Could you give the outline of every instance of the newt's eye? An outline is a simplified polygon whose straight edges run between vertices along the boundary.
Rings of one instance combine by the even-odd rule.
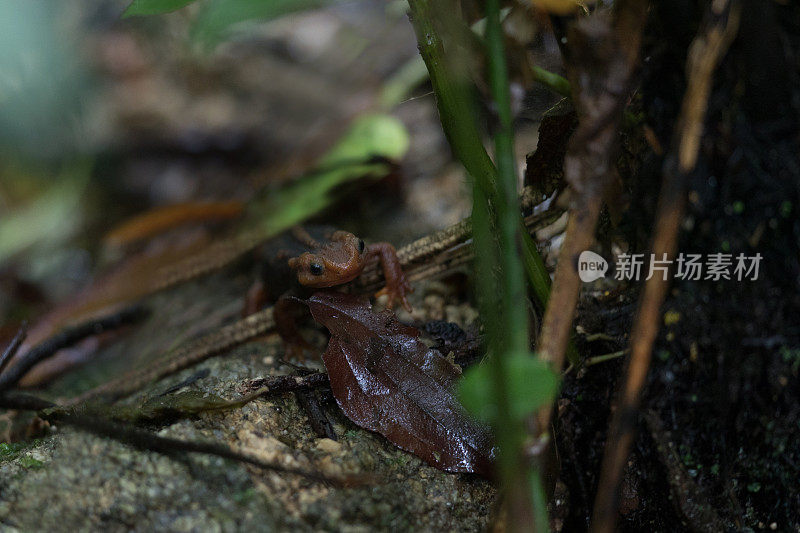
[[[309,266],[309,271],[314,275],[318,275],[316,276],[323,274],[324,270],[323,266],[321,264],[317,263],[311,263]]]
[[[359,253],[361,253],[363,254],[365,250],[365,244],[363,240],[359,239],[358,241],[358,245]]]

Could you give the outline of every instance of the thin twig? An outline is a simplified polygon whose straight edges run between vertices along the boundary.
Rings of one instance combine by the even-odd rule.
[[[1,374],[11,359],[16,353],[24,340],[27,336],[27,322],[23,322],[15,336],[4,351],[0,359],[0,374]]]
[[[253,394],[258,393],[258,397],[269,396],[302,390],[313,390],[324,386],[329,385],[328,377],[327,373],[315,371],[302,376],[292,375],[271,376],[262,378],[250,379],[240,384],[238,388],[244,394]]]
[[[687,63],[688,84],[674,138],[671,156],[666,161],[652,245],[651,249],[655,257],[673,258],[676,252],[680,225],[684,215],[687,178],[697,160],[714,70],[727,50],[738,28],[739,5],[732,2],[714,2],[704,24],[690,47]],[[652,357],[652,349],[659,327],[660,312],[670,282],[659,276],[652,276],[645,284],[631,336],[631,356],[629,360],[624,384],[620,392],[618,405],[610,424],[603,463],[593,513],[591,531],[606,533],[614,530],[620,482],[634,436],[640,398]]]
[[[583,366],[587,367],[591,366],[622,357],[628,353],[627,349],[606,354],[595,356],[588,359],[584,362]],[[566,376],[574,370],[575,366],[570,364],[563,373],[562,376]]]
[[[397,254],[405,273],[413,280],[417,270],[430,268],[440,262],[438,257],[448,257],[447,253],[458,247],[471,241],[472,235],[472,221],[468,218],[416,240],[398,249]],[[562,212],[556,208],[544,212],[526,217],[525,224],[531,234],[548,225],[553,219],[558,217]],[[359,287],[370,287],[377,286],[383,279],[383,270],[373,263],[367,267],[358,280]],[[540,201],[531,187],[525,187],[519,197],[519,202],[521,213],[526,214]],[[472,252],[471,247],[463,262],[471,260]],[[422,279],[429,276],[420,276],[415,279]]]
[[[15,364],[0,375],[0,392],[13,388],[31,368],[52,356],[61,349],[68,347],[88,337],[135,322],[143,318],[147,313],[146,309],[140,305],[135,305],[99,318],[90,320],[75,326],[66,329],[40,343],[18,358]]]
[[[577,261],[580,254],[592,245],[605,189],[610,182],[622,113],[638,63],[641,38],[647,11],[647,2],[643,0],[628,0],[615,3],[614,18],[610,20],[608,10],[598,10],[591,16],[575,23],[569,39],[567,62],[579,124],[568,146],[564,164],[565,178],[575,193],[570,210],[570,216],[555,275],[548,307],[545,313],[538,350],[557,372],[563,367],[581,284],[577,270]],[[552,405],[546,405],[537,413],[536,438],[546,438],[552,414]]]
[[[71,400],[69,404],[79,403],[97,397],[102,397],[107,401],[114,401],[129,395],[148,384],[192,366],[232,348],[242,343],[271,331],[274,327],[273,310],[268,308],[183,345],[168,354],[161,360],[147,368],[133,372],[99,386]]]
[[[627,349],[611,353],[597,356],[590,358],[586,361],[585,366],[591,366],[612,360],[623,356],[627,354],[628,350]]]
[[[626,102],[633,73],[636,67],[640,40],[646,9],[646,2],[634,0],[619,3],[616,20],[604,20],[605,11],[599,11],[589,18],[581,20],[570,38],[572,87],[579,92],[573,99],[579,115],[579,125],[569,145],[565,159],[565,177],[576,194],[570,209],[570,218],[560,253],[551,295],[551,303],[545,314],[539,348],[544,358],[558,368],[562,366],[581,283],[577,273],[577,257],[594,242],[594,231],[601,207],[603,191],[611,177],[611,168],[621,114],[621,103]],[[620,41],[634,50],[620,49],[620,45],[598,46],[598,39],[612,43]],[[607,50],[602,57],[596,50]],[[624,39],[617,38],[622,34],[627,34]]]

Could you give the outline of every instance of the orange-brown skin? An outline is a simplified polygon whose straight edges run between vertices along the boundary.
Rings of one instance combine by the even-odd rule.
[[[394,247],[388,243],[377,243],[367,246],[353,234],[345,231],[335,231],[329,241],[312,252],[306,252],[297,257],[289,259],[288,265],[296,274],[298,282],[304,286],[314,288],[327,288],[347,283],[360,275],[369,261],[377,257],[382,263],[387,285],[375,296],[388,295],[387,307],[392,308],[397,300],[408,311],[412,311],[405,294],[413,291],[403,273]]]
[[[314,252],[306,252],[297,257],[289,258],[288,265],[295,273],[300,284],[312,288],[325,288],[340,285],[351,281],[361,274],[366,264],[366,255],[367,250],[364,242],[351,233],[343,231],[336,231],[331,236],[331,240],[322,245],[316,245]]]

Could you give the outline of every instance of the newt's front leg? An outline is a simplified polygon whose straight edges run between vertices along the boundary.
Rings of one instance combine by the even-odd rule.
[[[414,291],[407,279],[403,271],[393,245],[381,242],[369,245],[365,255],[368,257],[378,257],[381,261],[384,274],[386,281],[386,286],[374,295],[377,297],[384,295],[388,295],[387,308],[391,309],[398,300],[402,306],[406,311],[411,312],[412,308],[407,299],[407,294]]]

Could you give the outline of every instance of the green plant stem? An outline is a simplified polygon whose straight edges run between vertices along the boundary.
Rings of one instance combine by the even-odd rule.
[[[439,31],[434,25],[433,0],[409,0],[410,14],[417,37],[420,54],[425,62],[436,97],[436,101],[444,133],[456,158],[463,164],[468,173],[489,199],[495,196],[495,182],[497,171],[482,142],[482,138],[476,123],[471,89],[466,82],[466,76],[453,75],[456,63],[455,59],[446,57]]]
[[[570,83],[567,79],[559,75],[537,66],[533,66],[532,71],[535,80],[557,94],[570,99],[572,96]]]
[[[496,108],[499,125],[494,137],[497,172],[497,195],[494,202],[496,211],[502,260],[504,291],[503,312],[506,330],[504,352],[527,352],[529,348],[529,332],[527,311],[525,303],[525,289],[523,267],[518,251],[521,240],[517,186],[516,160],[514,154],[513,127],[510,100],[510,91],[500,19],[499,0],[486,0],[486,39],[490,85]]]
[[[523,227],[516,194],[516,179],[509,92],[499,15],[499,0],[490,1],[487,10],[487,42],[491,84],[500,120],[500,127],[495,141],[497,168],[484,148],[480,131],[476,123],[472,88],[463,69],[469,61],[458,57],[463,48],[449,41],[446,55],[439,28],[451,14],[442,0],[409,0],[410,13],[418,41],[420,53],[427,67],[444,131],[455,157],[463,164],[473,183],[473,237],[476,251],[475,282],[492,357],[490,376],[496,412],[494,423],[496,438],[501,450],[498,465],[501,482],[506,489],[510,529],[527,530],[534,523],[540,531],[547,529],[546,500],[540,482],[540,472],[526,467],[529,463],[523,452],[525,433],[522,421],[510,416],[507,370],[504,359],[511,355],[523,356],[529,352],[528,324],[524,282],[527,275],[538,304],[544,309],[549,295],[550,279],[533,241]]]
[[[472,91],[468,84],[466,75],[454,75],[458,65],[467,63],[445,55],[440,33],[434,24],[434,3],[430,0],[409,0],[410,14],[417,37],[420,54],[425,62],[434,91],[438,110],[445,135],[455,156],[464,166],[470,176],[490,200],[496,197],[497,169],[483,146],[482,137],[475,121],[475,111],[472,99]],[[524,230],[522,240],[525,271],[537,302],[541,309],[545,308],[550,288],[550,278],[533,240]],[[521,226],[521,215],[517,215]]]
[[[532,493],[540,493],[535,483],[525,483],[525,479],[530,476],[522,450],[525,434],[520,420],[515,420],[510,416],[507,386],[508,380],[507,358],[512,354],[528,353],[530,344],[523,265],[519,253],[521,241],[520,218],[516,190],[517,179],[513,140],[513,122],[510,103],[510,92],[501,25],[499,0],[486,0],[486,43],[490,84],[499,123],[494,138],[497,169],[497,193],[494,202],[500,254],[498,264],[502,287],[499,292],[501,313],[500,321],[493,322],[498,329],[495,335],[495,351],[491,361],[494,395],[498,410],[495,425],[500,450],[498,460],[499,471],[509,513],[508,522],[511,530],[521,530],[530,519],[537,521]],[[473,209],[489,208],[488,199],[476,194]],[[478,272],[478,277],[492,277],[492,270]]]
[[[504,348],[511,344],[504,334],[511,336],[505,316],[507,312],[502,284],[494,276],[495,270],[502,264],[499,247],[492,231],[493,226],[488,200],[481,189],[476,184],[473,188],[473,208],[472,219],[474,246],[481,253],[476,253],[474,278],[485,329],[489,340],[490,354],[487,359],[493,400],[496,408],[493,424],[494,432],[499,451],[497,462],[500,483],[507,502],[510,522],[514,523],[526,516],[531,517],[529,485],[526,481],[526,470],[521,463],[522,457],[521,450],[525,435],[519,421],[511,416],[510,401],[507,385],[509,379],[506,361],[509,353]]]
[[[547,507],[547,497],[541,473],[538,469],[533,468],[529,470],[528,474],[529,484],[531,488],[531,494],[533,509],[533,530],[539,532],[546,532],[550,531]]]

